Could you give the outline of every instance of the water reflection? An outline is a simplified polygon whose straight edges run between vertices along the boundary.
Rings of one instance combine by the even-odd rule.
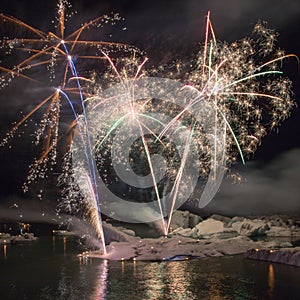
[[[121,262],[122,276],[122,280],[126,282],[130,288],[134,293],[138,293],[139,297],[135,297],[132,299],[147,299],[151,300],[164,299],[198,299],[197,295],[193,295],[191,288],[191,279],[192,277],[189,271],[190,269],[189,265],[184,262],[160,262],[162,263],[140,262],[133,261],[131,262]],[[112,291],[108,290],[108,295],[112,296]],[[116,277],[116,274],[112,274],[109,278]],[[132,278],[129,283],[127,278]],[[114,294],[115,298],[116,294]]]
[[[52,244],[53,254],[55,254],[56,240],[56,238],[54,234],[52,237]]]
[[[7,259],[7,245],[5,244],[3,245],[4,259]]]
[[[133,276],[135,279],[137,275],[136,270],[137,272],[136,265],[137,264],[135,258],[133,261]]]
[[[124,261],[118,262],[87,258],[76,256],[82,251],[76,239],[69,237],[62,237],[41,237],[37,243],[20,245],[2,245],[3,252],[0,256],[0,269],[2,274],[0,284],[6,289],[1,289],[1,299],[53,299],[58,300],[75,299],[96,299],[163,300],[184,299],[188,300],[209,299],[286,299],[286,295],[300,295],[300,269],[295,267],[248,260],[241,256],[213,258],[175,262],[154,262]],[[30,269],[30,276],[27,275]]]
[[[66,255],[66,248],[67,244],[66,237],[63,237],[63,247],[64,255]]]
[[[125,262],[122,260],[121,264],[122,276],[124,276],[125,268]]]
[[[145,270],[142,274],[142,276],[144,284],[145,293],[147,297],[146,299],[152,299],[154,300],[159,299],[163,292],[166,287],[165,282],[167,284],[165,274],[166,276],[166,272],[164,272],[165,267],[165,263],[159,264],[150,263],[144,266]],[[138,278],[141,282],[140,273],[138,273]],[[144,276],[145,273],[150,275]]]
[[[106,260],[102,260],[104,261],[100,261],[100,263],[97,269],[97,272],[95,277],[96,279],[95,289],[90,298],[91,300],[100,299],[106,299],[107,282],[108,278],[108,261]]]
[[[219,300],[223,300],[226,299],[223,294],[222,291],[222,290],[224,287],[221,281],[222,277],[223,277],[222,274],[210,274],[212,275],[207,278],[209,289],[208,295],[209,293],[209,299]]]
[[[269,288],[268,293],[271,298],[273,297],[273,293],[275,285],[275,280],[274,269],[272,264],[269,264],[268,275],[268,282]]]
[[[191,284],[189,271],[187,268],[187,263],[185,262],[174,262],[176,263],[169,262],[171,263],[166,263],[167,269],[167,273],[166,275],[169,279],[168,289],[170,294],[178,297],[178,299],[194,299],[190,287]],[[184,278],[184,280],[181,279]]]

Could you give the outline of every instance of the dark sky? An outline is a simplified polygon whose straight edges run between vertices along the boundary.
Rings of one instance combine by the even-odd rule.
[[[73,30],[80,24],[97,16],[111,12],[118,12],[124,19],[122,26],[128,28],[125,32],[116,28],[112,38],[134,45],[146,51],[150,59],[155,63],[181,55],[186,56],[196,51],[199,43],[203,42],[205,19],[208,10],[211,10],[211,19],[218,39],[230,42],[250,35],[253,27],[258,20],[264,20],[268,22],[270,27],[279,32],[278,46],[288,53],[294,53],[300,56],[300,2],[296,0],[262,0],[258,1],[212,0],[132,1],[128,0],[118,1],[91,1],[81,0],[71,2],[73,6],[71,10],[77,11],[67,25]],[[262,213],[270,211],[296,213],[300,213],[300,191],[299,187],[300,163],[300,115],[299,107],[294,109],[291,117],[276,131],[269,134],[263,141],[252,162],[241,168],[241,172],[246,180],[246,185],[238,186],[225,182],[216,198],[211,204],[208,209],[221,212],[234,213],[235,207],[242,213]],[[26,165],[23,161],[30,161],[27,153],[34,150],[30,143],[23,140],[12,145],[12,149],[6,148],[0,150],[0,164],[1,168],[0,181],[0,196],[2,200],[20,194],[20,186],[26,173]],[[14,16],[46,32],[55,30],[51,21],[55,16],[56,0],[40,0],[20,1],[0,0],[0,12]],[[0,90],[0,132],[2,138],[12,122],[18,120],[25,103],[26,92],[17,85]],[[295,60],[289,60],[285,67],[286,74],[293,80],[294,86],[295,100],[299,105],[300,88],[298,67]],[[106,39],[105,32],[99,32],[99,39]],[[7,57],[0,57],[2,62]]]

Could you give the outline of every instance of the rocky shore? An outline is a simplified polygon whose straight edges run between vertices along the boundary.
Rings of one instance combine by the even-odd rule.
[[[213,215],[205,220],[201,220],[194,226],[187,225],[187,219],[192,220],[196,220],[200,217],[187,212],[176,211],[172,218],[171,228],[173,229],[170,235],[177,235],[194,238],[208,239],[215,238],[228,238],[238,236],[247,236],[252,238],[259,237],[291,237],[289,238],[300,237],[300,219],[299,217],[272,215],[274,216],[264,216],[252,218],[240,217],[235,217],[231,218],[219,215]]]
[[[245,257],[252,259],[258,260],[262,260],[267,261],[292,265],[300,267],[300,247],[294,247],[292,248],[270,249],[252,249],[248,250],[245,254]]]
[[[109,224],[105,224],[105,234],[108,238],[110,244],[107,247],[107,254],[105,255],[100,251],[86,252],[81,256],[86,257],[97,257],[115,260],[128,260],[126,259],[139,260],[157,261],[166,260],[177,260],[215,256],[220,256],[247,253],[252,253],[254,248],[258,260],[258,251],[277,251],[282,248],[287,249],[292,253],[292,249],[296,249],[291,242],[293,240],[300,240],[300,226],[298,217],[282,216],[266,216],[253,218],[237,217],[231,218],[219,215],[214,215],[204,220],[202,218],[187,211],[177,211],[173,214],[171,226],[171,231],[166,237],[156,238],[142,238],[135,236],[135,232],[121,227],[116,227]],[[290,260],[296,267],[300,262],[300,255],[297,254],[295,259]]]
[[[35,234],[31,233],[25,233],[21,235],[11,235],[8,233],[0,233],[0,245],[5,244],[13,244],[25,242],[29,242],[36,241],[38,238],[33,235]]]

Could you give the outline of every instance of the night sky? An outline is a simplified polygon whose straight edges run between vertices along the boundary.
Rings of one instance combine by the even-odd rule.
[[[196,53],[200,43],[204,42],[205,17],[209,9],[211,12],[211,19],[218,39],[230,42],[250,35],[254,25],[259,20],[267,21],[270,27],[280,34],[276,45],[287,52],[300,56],[300,2],[296,0],[262,0],[258,1],[212,0],[132,1],[128,0],[106,1],[71,1],[73,6],[72,10],[77,12],[66,25],[72,31],[82,23],[105,13],[118,12],[124,19],[121,28],[127,27],[125,31],[115,26],[111,40],[106,36],[107,32],[100,32],[96,40],[106,40],[119,41],[134,45],[146,52],[152,65],[181,57],[186,58]],[[225,180],[218,195],[204,211],[209,213],[213,212],[233,214],[300,213],[300,187],[299,183],[300,171],[300,77],[296,60],[290,59],[284,63],[284,72],[293,82],[293,89],[298,106],[294,109],[290,118],[285,121],[281,127],[264,138],[253,159],[244,166],[236,165],[235,169],[241,173],[245,183],[237,185]],[[26,137],[32,133],[26,128],[22,137],[13,139],[10,147],[0,148],[0,202],[5,207],[23,198],[21,186],[35,151]],[[0,12],[20,19],[46,32],[55,30],[51,21],[55,18],[56,0],[20,1],[1,0]],[[21,111],[27,111],[31,104],[29,100],[32,91],[24,88],[24,82],[9,86],[0,91],[0,138],[4,137],[13,122],[19,120]],[[1,62],[10,58],[0,57]]]

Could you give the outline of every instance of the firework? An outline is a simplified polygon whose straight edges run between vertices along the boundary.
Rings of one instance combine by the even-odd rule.
[[[92,84],[92,72],[94,67],[88,69],[85,63],[84,73],[90,76],[89,80],[79,75],[77,66],[74,61],[80,62],[85,61],[97,63],[106,58],[103,54],[103,50],[113,55],[121,51],[123,56],[133,51],[133,47],[118,43],[89,40],[85,34],[92,29],[98,30],[108,23],[113,24],[121,19],[117,14],[101,16],[84,24],[72,33],[65,35],[66,8],[70,8],[70,4],[64,0],[59,0],[57,7],[57,34],[51,32],[45,33],[13,17],[0,14],[1,28],[14,27],[20,31],[24,36],[5,37],[1,41],[0,50],[20,60],[16,63],[0,67],[0,75],[1,89],[17,78],[22,78],[30,81],[34,84],[44,88],[50,94],[44,99],[40,100],[38,104],[19,121],[13,127],[2,141],[1,146],[6,145],[21,125],[25,125],[37,111],[43,110],[43,115],[34,134],[35,138],[35,144],[43,150],[40,155],[30,166],[28,175],[23,187],[25,193],[31,183],[48,176],[50,171],[57,162],[57,149],[60,139],[66,139],[70,142],[80,113],[85,113],[84,97],[88,94],[88,85]],[[86,185],[92,185],[94,201],[99,202],[97,188],[93,180],[95,169],[93,163],[92,152],[89,142],[88,125],[84,132],[77,126],[85,143],[86,158],[89,165],[89,175],[86,180]],[[61,118],[61,107],[67,103],[73,115],[73,120],[66,132],[61,132],[60,122]],[[97,216],[91,217],[101,222],[100,208],[98,203]],[[99,237],[103,240],[103,231],[101,235],[98,228]],[[48,87],[50,82],[53,87]]]
[[[47,97],[43,99],[13,127],[2,141],[1,146],[5,145],[12,137],[19,127],[31,118],[39,109],[45,112],[35,133],[35,145],[42,145],[43,150],[39,158],[31,165],[28,177],[23,189],[28,190],[28,185],[38,177],[43,178],[46,174],[47,166],[55,164],[57,144],[59,140],[59,131],[60,111],[61,107],[67,100],[62,91],[72,99],[69,103],[75,117],[85,109],[82,105],[83,99],[87,94],[86,83],[91,84],[92,78],[88,79],[78,74],[78,63],[75,68],[74,58],[81,63],[85,61],[93,62],[93,66],[88,69],[86,64],[83,72],[90,77],[96,63],[106,58],[102,53],[103,49],[112,55],[113,53],[131,51],[132,47],[119,43],[89,40],[85,34],[93,29],[98,30],[108,23],[113,24],[121,19],[117,14],[109,16],[104,15],[87,22],[70,34],[65,34],[66,7],[70,9],[70,4],[64,0],[59,0],[57,7],[57,34],[51,32],[45,33],[16,18],[0,14],[0,21],[3,29],[13,26],[19,30],[26,37],[4,37],[1,42],[1,48],[6,54],[10,54],[21,61],[14,64],[0,67],[1,74],[1,89],[17,78],[24,78],[44,88],[49,93]],[[69,136],[77,123],[73,123],[62,135]],[[51,81],[51,87],[48,86]]]
[[[219,188],[224,174],[231,164],[239,159],[244,163],[256,150],[264,136],[288,117],[294,105],[290,80],[284,77],[281,68],[282,60],[296,55],[285,55],[282,50],[275,50],[276,34],[261,22],[254,27],[253,38],[246,38],[231,44],[217,41],[208,14],[205,42],[191,68],[177,61],[176,71],[162,65],[154,70],[142,69],[146,61],[132,60],[128,63],[113,61],[105,54],[111,65],[111,72],[104,75],[110,88],[103,93],[87,99],[90,115],[91,132],[98,169],[100,173],[99,179],[103,198],[103,210],[111,217],[132,222],[151,221],[160,218],[164,234],[168,232],[173,211],[185,202],[190,195],[189,191],[195,188],[199,195],[196,205],[201,208],[209,203]],[[178,85],[160,78],[158,76],[172,78]],[[107,186],[116,188],[106,192]],[[127,199],[123,204],[120,198]],[[195,175],[198,181],[195,185]],[[154,203],[149,204],[150,198]],[[146,217],[145,211],[150,212]],[[151,182],[152,188],[148,189]]]
[[[46,175],[48,165],[56,164],[56,152],[59,136],[60,107],[63,100],[68,104],[75,118],[66,135],[70,137],[70,148],[63,165],[64,172],[60,178],[64,199],[60,206],[72,213],[84,212],[98,232],[99,238],[104,241],[103,231],[101,225],[101,211],[109,216],[123,221],[138,222],[148,222],[158,220],[163,233],[167,234],[170,228],[172,213],[189,198],[194,190],[199,194],[196,205],[201,208],[209,203],[219,188],[226,170],[240,157],[242,162],[253,154],[267,132],[280,124],[290,113],[294,105],[291,89],[291,82],[282,75],[281,66],[282,60],[295,55],[286,55],[280,50],[275,49],[276,34],[260,22],[254,27],[253,38],[247,38],[228,44],[217,40],[208,13],[207,19],[205,41],[196,58],[187,65],[180,61],[152,69],[146,69],[147,59],[143,58],[140,50],[121,44],[81,39],[87,29],[100,26],[110,18],[105,15],[87,23],[69,35],[65,36],[65,0],[58,3],[58,34],[50,33],[46,34],[12,17],[1,15],[2,23],[12,23],[25,29],[35,37],[7,39],[2,40],[2,47],[22,51],[28,56],[14,66],[1,67],[3,87],[15,77],[36,80],[30,76],[32,69],[46,66],[52,82],[58,83],[53,93],[43,100],[12,129],[2,143],[3,146],[17,129],[38,110],[49,104],[35,133],[36,143],[44,145],[42,154],[31,166],[26,184]],[[110,67],[96,77],[86,69],[84,78],[78,74],[76,58],[103,61]],[[115,14],[113,21],[120,18]],[[79,109],[74,105],[79,102]]]

